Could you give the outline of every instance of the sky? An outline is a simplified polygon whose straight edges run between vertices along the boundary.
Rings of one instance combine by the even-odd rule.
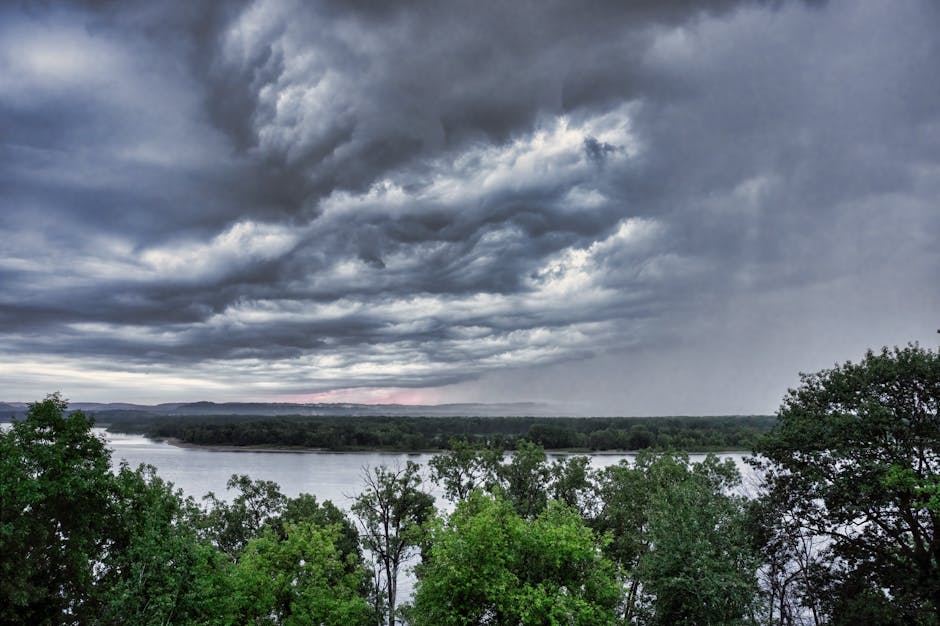
[[[935,349],[940,336],[940,5],[932,0],[752,1],[371,1],[305,0],[48,2],[5,2],[0,9],[0,401],[31,401],[58,390],[75,402],[247,401],[448,403],[538,401],[574,415],[772,414],[800,375],[862,357],[867,349],[916,342]]]

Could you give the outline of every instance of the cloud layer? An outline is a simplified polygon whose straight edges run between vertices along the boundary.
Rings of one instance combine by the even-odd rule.
[[[932,2],[686,2],[429,2],[388,3],[256,0],[224,3],[60,2],[0,10],[0,394],[10,400],[30,399],[60,387],[75,399],[140,400],[397,397],[429,401],[533,399],[561,403],[580,413],[770,412],[799,369],[816,369],[887,343],[934,340],[940,301],[940,82],[940,13]]]

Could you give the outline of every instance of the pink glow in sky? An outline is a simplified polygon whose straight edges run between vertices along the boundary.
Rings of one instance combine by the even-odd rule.
[[[277,401],[295,403],[344,403],[421,405],[436,404],[441,402],[440,394],[433,390],[427,389],[393,388],[347,388],[315,393],[284,396],[277,397]]]

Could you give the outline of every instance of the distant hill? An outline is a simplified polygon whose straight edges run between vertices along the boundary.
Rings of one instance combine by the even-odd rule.
[[[154,405],[145,405],[129,403],[105,403],[83,402],[70,402],[68,407],[72,410],[81,410],[87,412],[109,411],[116,410],[129,410],[153,412],[162,412],[171,410],[181,405],[177,403]]]
[[[18,418],[25,415],[26,407],[26,403],[12,403],[0,402],[0,422],[7,421],[14,416]]]
[[[481,417],[498,416],[522,416],[545,417],[561,416],[560,412],[545,404],[533,402],[505,403],[461,403],[434,405],[370,404],[342,403],[248,403],[199,401],[190,403],[167,403],[156,405],[145,405],[126,403],[74,402],[69,405],[70,410],[81,410],[96,416],[99,421],[106,422],[109,417],[141,417],[235,415],[270,416],[438,416],[442,417],[465,416]],[[22,416],[27,408],[27,403],[0,402],[0,419],[8,419],[11,415]]]
[[[165,414],[178,415],[261,415],[358,416],[398,415],[427,416],[551,416],[560,414],[546,405],[532,402],[516,403],[463,403],[432,405],[372,404],[340,403],[312,403],[306,404],[284,403],[227,403],[198,402],[178,405],[174,408],[166,410]]]

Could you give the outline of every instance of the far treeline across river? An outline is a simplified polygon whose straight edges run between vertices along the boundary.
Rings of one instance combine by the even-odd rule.
[[[522,440],[536,443],[547,449],[583,451],[670,449],[692,452],[751,450],[761,436],[770,431],[776,421],[775,416],[750,416],[611,418],[531,417],[321,416],[184,415],[168,417],[107,414],[100,417],[111,431],[136,434],[197,445],[305,448],[334,451],[383,450],[414,452],[449,449],[453,440],[469,441],[500,450],[514,450]]]

